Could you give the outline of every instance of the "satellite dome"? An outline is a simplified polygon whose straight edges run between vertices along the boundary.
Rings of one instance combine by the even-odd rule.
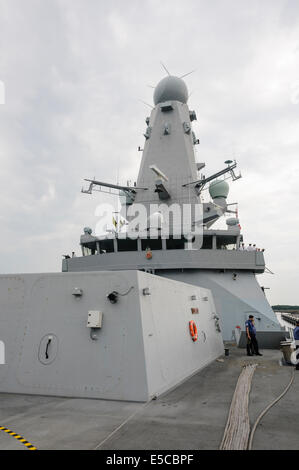
[[[163,102],[170,101],[178,101],[182,103],[186,104],[188,100],[188,90],[186,85],[184,81],[180,78],[173,76],[167,76],[159,82],[154,91],[154,104],[156,105]]]
[[[226,220],[226,223],[227,225],[233,227],[231,226],[236,226],[240,223],[238,218],[230,218]]]
[[[223,180],[215,180],[213,181],[212,181],[209,187],[209,192],[212,199],[222,198],[226,199],[229,193],[229,186],[227,182]]]

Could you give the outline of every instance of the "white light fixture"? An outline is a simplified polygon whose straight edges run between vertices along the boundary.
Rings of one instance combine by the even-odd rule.
[[[168,181],[168,177],[155,165],[150,165],[150,167],[149,168],[160,178],[166,182]]]

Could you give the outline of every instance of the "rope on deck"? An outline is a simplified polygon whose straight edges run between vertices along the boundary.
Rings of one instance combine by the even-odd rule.
[[[233,397],[229,412],[229,414],[222,441],[220,446],[220,450],[245,450],[247,449],[250,432],[250,426],[248,408],[250,391],[252,380],[257,364],[250,364],[243,367],[243,369],[239,377]]]

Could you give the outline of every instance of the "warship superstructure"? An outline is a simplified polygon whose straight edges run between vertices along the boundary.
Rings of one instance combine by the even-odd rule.
[[[154,91],[154,105],[150,117],[146,117],[145,143],[137,182],[132,186],[123,186],[95,180],[87,180],[90,186],[82,192],[92,193],[93,189],[104,190],[108,188],[122,198],[122,207],[116,230],[105,234],[92,234],[92,229],[86,228],[80,240],[82,256],[63,260],[62,272],[136,269],[209,289],[213,294],[217,310],[220,316],[224,340],[232,340],[236,327],[243,329],[245,321],[251,313],[257,318],[257,327],[260,332],[280,331],[280,326],[255,276],[265,271],[264,253],[259,250],[242,250],[243,236],[240,229],[237,207],[227,201],[229,191],[228,178],[235,180],[242,176],[235,173],[237,163],[231,160],[225,161],[226,167],[215,174],[207,177],[202,174],[205,163],[196,161],[194,147],[200,143],[192,128],[192,122],[197,119],[196,112],[188,108],[188,89],[182,78],[167,76],[159,82]],[[164,219],[174,207],[181,209],[186,206],[190,207],[190,232],[168,220],[166,236],[163,231]],[[146,210],[142,229],[134,238],[128,228],[125,236],[121,220],[128,226],[128,208],[131,215],[141,204]],[[213,226],[222,216],[226,216],[226,229],[214,229]],[[208,189],[211,198],[210,202],[203,202],[202,193]],[[195,211],[198,206],[201,210],[200,215]]]
[[[60,273],[0,274],[0,388],[1,404],[0,449],[84,449],[105,450],[110,460],[121,459],[119,451],[150,450],[135,461],[156,464],[171,457],[189,459],[196,464],[197,451],[220,449],[225,435],[239,439],[244,436],[245,410],[253,424],[249,450],[254,436],[254,449],[298,449],[298,424],[294,416],[298,397],[296,375],[289,367],[283,367],[278,347],[280,340],[286,339],[287,331],[282,331],[255,276],[265,271],[264,252],[256,250],[245,250],[236,207],[228,201],[229,189],[227,179],[237,180],[235,161],[225,161],[226,167],[207,178],[202,173],[205,164],[196,161],[194,147],[199,142],[191,126],[197,114],[187,108],[188,90],[181,78],[168,76],[157,85],[154,95],[154,106],[150,117],[146,118],[145,144],[137,183],[122,186],[92,179],[84,192],[90,193],[95,189],[113,194],[122,202],[118,215],[111,209],[96,228],[85,227],[80,240],[82,256],[65,255]],[[259,345],[268,348],[257,361],[245,356],[246,339],[243,322],[251,313],[255,316]],[[245,383],[239,387],[243,372],[253,361],[256,370],[252,386],[250,405]],[[226,230],[212,227],[221,217],[226,219]],[[226,343],[224,356],[224,340],[231,340],[233,334],[239,347]],[[202,197],[205,190],[209,191],[211,200],[207,202]],[[236,428],[230,416],[244,417],[236,421]],[[246,404],[235,398],[242,395]],[[262,416],[263,422],[259,430],[257,425]],[[288,399],[280,400],[288,390]],[[282,394],[283,383],[288,384]],[[107,206],[100,209],[107,212]]]
[[[245,320],[251,312],[257,318],[259,334],[280,334],[280,326],[256,279],[256,274],[265,272],[264,252],[241,250],[242,236],[236,211],[227,201],[229,188],[226,178],[238,179],[235,161],[225,161],[226,167],[207,178],[200,173],[206,164],[195,161],[194,146],[199,143],[191,126],[197,114],[188,108],[188,90],[182,78],[167,76],[155,87],[153,111],[146,121],[145,142],[138,179],[133,185],[122,186],[92,179],[84,192],[91,193],[93,189],[108,190],[121,198],[122,206],[113,230],[107,229],[94,233],[87,226],[80,240],[82,256],[64,256],[61,273],[0,275],[0,342],[5,348],[5,363],[0,365],[0,392],[138,401],[144,402],[173,388],[222,355],[224,351],[223,340],[230,340],[234,332],[240,339]],[[225,230],[214,229],[213,224],[228,213]],[[208,187],[211,199],[208,203],[202,200],[202,192]]]

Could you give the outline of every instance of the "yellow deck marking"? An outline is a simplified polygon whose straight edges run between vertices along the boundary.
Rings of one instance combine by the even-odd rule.
[[[37,448],[21,436],[7,428],[3,426],[0,426],[0,432],[1,430],[3,431],[9,435],[13,437],[23,444],[29,449],[27,450],[37,450]]]

